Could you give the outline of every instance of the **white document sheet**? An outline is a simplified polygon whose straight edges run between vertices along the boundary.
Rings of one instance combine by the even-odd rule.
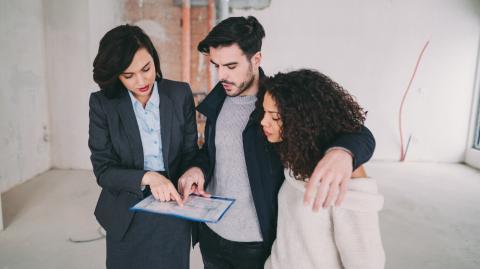
[[[179,206],[176,201],[162,202],[155,200],[153,196],[149,196],[132,207],[131,210],[141,211],[145,211],[154,213],[170,215],[194,221],[201,222],[217,223],[231,206],[234,203],[235,199],[225,198],[226,197],[213,196],[209,198],[194,195],[190,195],[183,207]]]

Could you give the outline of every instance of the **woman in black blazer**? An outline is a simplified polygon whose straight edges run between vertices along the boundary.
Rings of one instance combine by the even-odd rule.
[[[176,200],[178,204],[182,202],[176,188],[178,177],[182,174],[198,151],[197,134],[193,97],[188,84],[169,80],[162,78],[158,55],[149,37],[138,26],[122,25],[109,31],[101,40],[98,53],[93,64],[93,77],[101,90],[90,95],[89,130],[89,145],[94,173],[102,190],[95,211],[95,216],[106,232],[107,257],[106,262],[107,268],[189,268],[190,238],[191,228],[188,221],[173,217],[155,214],[133,212],[128,209],[150,194],[160,201]]]

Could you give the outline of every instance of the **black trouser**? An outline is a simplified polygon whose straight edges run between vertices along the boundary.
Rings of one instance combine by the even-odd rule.
[[[205,269],[263,269],[265,261],[269,253],[263,243],[264,242],[237,242],[224,239],[209,228],[203,222],[199,226],[199,238],[200,248]]]

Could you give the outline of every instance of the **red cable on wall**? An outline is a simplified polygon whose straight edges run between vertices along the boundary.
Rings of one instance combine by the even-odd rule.
[[[399,115],[399,122],[400,142],[400,160],[402,163],[405,159],[407,150],[408,150],[408,144],[406,149],[404,150],[403,134],[402,121],[402,115],[404,103],[407,95],[410,89],[412,83],[416,75],[417,70],[423,55],[426,49],[429,44],[429,39],[425,44],[417,60],[414,71],[412,75],[408,85],[403,96],[400,106]],[[409,141],[410,143],[410,139],[409,137]]]

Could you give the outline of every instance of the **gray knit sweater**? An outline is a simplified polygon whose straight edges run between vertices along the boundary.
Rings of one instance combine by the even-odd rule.
[[[239,96],[235,97],[227,97],[223,105],[217,120],[216,127],[215,145],[216,149],[216,160],[213,178],[206,190],[214,195],[223,196],[236,199],[233,205],[226,213],[220,222],[215,224],[207,224],[210,228],[223,238],[233,241],[243,242],[262,241],[262,238],[250,187],[244,153],[242,133],[245,128],[249,118],[255,107],[256,96]]]

